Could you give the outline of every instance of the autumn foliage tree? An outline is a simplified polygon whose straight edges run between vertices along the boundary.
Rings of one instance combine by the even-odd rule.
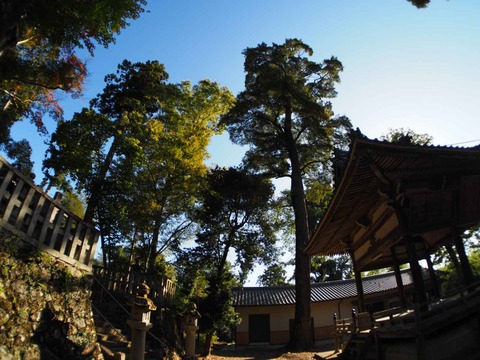
[[[82,86],[87,73],[85,63],[78,55],[78,48],[85,48],[93,55],[96,43],[105,47],[115,41],[115,37],[128,23],[128,19],[137,19],[143,11],[146,0],[100,0],[90,4],[80,0],[65,1],[59,0],[5,0],[0,2],[0,110],[0,145],[10,142],[10,128],[16,122],[23,119],[28,119],[42,135],[46,133],[44,122],[45,115],[57,121],[62,118],[63,112],[58,102],[58,93],[66,93],[76,97],[82,92]]]

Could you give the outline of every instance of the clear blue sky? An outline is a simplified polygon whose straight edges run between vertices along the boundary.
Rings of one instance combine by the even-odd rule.
[[[75,112],[88,105],[89,100],[104,89],[104,75],[114,72],[123,58],[132,61],[158,60],[165,65],[172,82],[190,80],[194,83],[204,78],[208,78],[228,87],[235,94],[243,89],[243,49],[262,43],[283,43],[286,38],[299,38],[314,49],[314,59],[320,61],[333,55],[343,62],[342,82],[337,86],[338,96],[333,102],[335,113],[348,116],[354,125],[370,138],[379,137],[391,128],[410,128],[417,132],[431,134],[438,145],[459,144],[472,147],[480,142],[480,0],[432,0],[428,8],[419,10],[405,0],[202,0],[149,0],[149,13],[145,13],[118,36],[115,44],[106,49],[98,48],[93,58],[87,57],[90,76],[86,80],[84,98],[73,100],[65,98],[62,102],[67,120]],[[241,150],[228,142],[228,135],[215,138],[210,147],[211,161],[222,165],[238,165],[243,154]],[[41,178],[40,169],[45,149],[42,138],[33,133],[32,125],[26,124],[15,126],[14,137],[27,137],[33,144],[37,175]],[[54,132],[55,124],[49,123],[49,130]]]
[[[343,62],[342,82],[338,86],[338,97],[333,101],[335,113],[347,115],[355,126],[369,137],[378,137],[390,128],[405,127],[434,136],[436,145],[456,144],[480,139],[480,2],[473,0],[433,0],[428,8],[419,10],[405,0],[362,1],[352,0],[217,0],[149,0],[148,11],[119,34],[115,44],[106,49],[98,48],[93,58],[87,57],[90,76],[86,80],[84,98],[73,100],[66,98],[62,102],[67,120],[75,112],[88,105],[88,101],[104,88],[104,75],[114,72],[123,58],[132,61],[157,60],[164,63],[172,81],[190,80],[194,83],[206,77],[230,88],[235,94],[243,89],[243,49],[262,43],[283,43],[286,38],[300,38],[314,49],[314,59],[320,61],[333,55]],[[222,165],[238,164],[243,153],[230,144],[226,135],[215,139],[210,148],[212,162]],[[34,134],[31,126],[15,126],[14,137],[28,137],[34,147],[36,170],[40,168],[45,148],[40,137]],[[50,131],[54,131],[55,123],[48,123]],[[465,144],[465,146],[476,145],[479,141]]]

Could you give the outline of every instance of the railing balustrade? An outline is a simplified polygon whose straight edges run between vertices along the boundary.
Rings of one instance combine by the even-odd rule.
[[[19,236],[23,241],[32,245],[60,260],[72,267],[90,272],[92,262],[95,252],[99,235],[99,231],[60,205],[59,202],[47,195],[29,179],[10,165],[4,158],[0,156],[0,226]]]
[[[150,288],[150,292],[149,296],[156,304],[161,306],[165,305],[172,304],[175,296],[176,284],[165,276],[155,275],[157,276],[152,276],[136,272],[126,272],[103,268],[103,267],[93,265],[93,274],[106,290],[113,292],[118,292],[129,295],[134,296],[138,287],[141,283],[146,282]]]

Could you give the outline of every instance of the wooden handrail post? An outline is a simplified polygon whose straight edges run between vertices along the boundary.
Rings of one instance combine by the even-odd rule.
[[[339,351],[339,343],[338,338],[339,334],[337,330],[337,314],[335,313],[333,313],[333,318],[334,330],[333,334],[334,340],[334,345],[335,353]]]
[[[352,309],[352,334],[356,334],[357,332],[357,317],[356,310],[354,309]]]

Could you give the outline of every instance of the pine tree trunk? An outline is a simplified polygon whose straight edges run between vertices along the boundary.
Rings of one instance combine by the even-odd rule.
[[[296,250],[295,257],[295,290],[296,296],[294,325],[289,348],[296,351],[305,351],[312,347],[312,333],[310,325],[311,318],[310,295],[311,290],[310,279],[310,257],[306,255],[304,250],[309,240],[309,232],[307,211],[301,170],[297,148],[291,130],[291,109],[287,107],[285,124],[285,132],[287,149],[291,164],[291,200],[294,211],[295,219]]]
[[[157,249],[159,240],[160,232],[160,225],[156,219],[152,237],[152,241],[150,245],[148,262],[147,263],[147,267],[146,272],[149,273],[154,273],[155,265],[158,254]]]
[[[103,195],[103,188],[104,180],[106,177],[113,161],[114,156],[117,149],[118,139],[119,138],[115,138],[112,143],[103,163],[100,167],[100,170],[95,179],[90,190],[90,198],[88,199],[84,217],[84,221],[88,223],[93,224],[95,215]]]

